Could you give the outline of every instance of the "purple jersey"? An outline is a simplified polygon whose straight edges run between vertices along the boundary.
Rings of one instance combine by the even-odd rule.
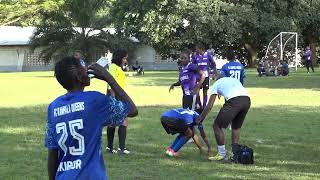
[[[306,51],[304,53],[304,58],[306,61],[310,61],[311,59],[312,51],[310,49],[306,49]]]
[[[209,68],[210,66],[215,64],[211,56],[212,55],[209,55],[206,51],[205,53],[201,55],[202,54],[197,54],[192,57],[192,63],[198,65],[199,68],[204,72],[205,76],[205,77],[209,77],[210,68]]]
[[[198,73],[200,69],[199,68],[197,65],[190,63],[185,66],[181,68],[179,75],[179,81],[181,82],[181,86],[183,93],[184,96],[189,95],[193,95],[192,90],[196,87],[197,83]]]

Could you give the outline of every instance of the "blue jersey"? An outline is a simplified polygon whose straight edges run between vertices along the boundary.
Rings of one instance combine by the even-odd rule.
[[[200,115],[196,112],[188,109],[179,108],[177,109],[171,109],[167,111],[162,114],[162,117],[167,117],[175,119],[181,121],[185,124],[187,124],[191,127],[193,127],[194,126],[196,121],[199,116]]]
[[[103,127],[107,125],[121,125],[129,112],[131,107],[129,102],[124,102],[118,101],[114,98],[94,91],[88,92],[79,91],[77,92],[71,92],[59,97],[50,104],[48,108],[48,115],[45,142],[45,146],[49,149],[58,150],[58,160],[59,164],[56,175],[56,179],[66,179],[70,180],[74,179],[81,180],[103,180],[107,179],[107,176],[101,150],[101,139]]]
[[[221,70],[221,74],[225,76],[226,77],[232,77],[238,79],[241,83],[243,86],[245,76],[244,67],[241,63],[233,61],[231,61],[222,66]]]

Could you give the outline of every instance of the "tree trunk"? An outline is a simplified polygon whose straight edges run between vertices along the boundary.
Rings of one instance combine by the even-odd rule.
[[[317,59],[316,44],[316,40],[313,36],[310,40],[310,48],[312,52],[312,56],[311,57],[313,66],[317,66]]]
[[[250,67],[254,67],[256,59],[257,59],[257,52],[255,48],[254,48],[249,44],[245,44],[245,47],[249,54],[248,59],[248,66]]]

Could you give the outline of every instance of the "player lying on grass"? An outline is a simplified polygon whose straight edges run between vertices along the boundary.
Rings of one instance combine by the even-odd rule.
[[[196,144],[200,151],[200,153],[202,153],[202,149],[198,139],[194,135],[194,129],[195,123],[199,115],[197,112],[187,109],[179,108],[177,109],[171,109],[165,112],[161,115],[161,121],[162,125],[168,134],[172,134],[173,135],[179,133],[179,134],[168,149],[167,148],[166,154],[170,156],[177,156],[177,152],[181,149],[183,145],[187,143],[190,138],[193,138],[195,144]],[[200,132],[202,138],[206,144],[208,149],[208,156],[211,157],[212,155],[212,151],[202,124],[201,123],[197,126]]]
[[[87,69],[81,65],[79,61],[73,57],[67,57],[56,63],[55,68],[55,76],[57,80],[68,92],[54,100],[49,106],[45,141],[45,145],[48,149],[48,175],[50,180],[56,179],[81,180],[93,180],[98,179],[103,180],[107,179],[106,170],[101,151],[101,139],[103,127],[109,125],[121,125],[125,117],[132,117],[136,116],[138,112],[136,107],[131,99],[110,74],[104,68],[97,64],[89,65],[89,69],[95,78],[102,80],[109,84],[112,88],[119,99],[117,100],[113,97],[102,94],[96,91],[84,91],[85,87],[90,85],[90,80],[88,76]]]
[[[177,65],[181,66],[179,73],[179,80],[175,83],[170,86],[169,93],[173,88],[174,90],[174,86],[180,86],[181,84],[181,88],[183,92],[182,105],[183,108],[193,110],[202,111],[202,109],[199,94],[199,90],[205,78],[204,73],[197,65],[190,62],[189,55],[187,52],[183,52],[180,54],[180,58]]]

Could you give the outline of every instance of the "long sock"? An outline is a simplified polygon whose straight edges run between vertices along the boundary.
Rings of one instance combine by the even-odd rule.
[[[127,127],[125,126],[119,126],[118,130],[119,140],[119,148],[122,150],[124,150],[126,146],[125,145],[126,138],[127,132]]]
[[[207,103],[207,95],[204,95],[203,98],[203,109],[206,107]]]
[[[218,144],[218,151],[221,156],[226,156],[226,154],[225,145],[221,145],[219,146]]]
[[[187,141],[191,138],[185,137],[187,136],[184,136],[180,137],[178,141],[172,149],[176,152],[178,152],[185,143],[187,143]]]
[[[170,147],[172,150],[173,148],[179,140],[183,135],[181,134],[180,133],[172,143]]]
[[[111,149],[113,149],[113,144],[115,131],[115,127],[107,127],[107,143],[108,141],[107,145],[108,143],[107,147]]]

